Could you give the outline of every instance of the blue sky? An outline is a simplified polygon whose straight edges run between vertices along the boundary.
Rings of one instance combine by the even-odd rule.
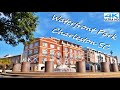
[[[105,53],[110,54],[110,50],[112,50],[114,55],[118,56],[118,57],[120,61],[120,49],[119,45],[120,39],[120,22],[105,22],[104,19],[104,12],[39,12],[35,14],[38,16],[39,16],[39,24],[36,29],[36,32],[34,33],[34,37],[55,37],[59,39],[63,39],[80,45],[83,47],[89,47],[94,49]],[[102,29],[111,34],[115,34],[117,35],[117,39],[115,40],[109,39],[111,38],[102,37],[101,35],[97,35],[88,31],[75,28],[72,28],[71,26],[52,20],[52,15],[61,16],[66,19],[70,18],[69,19],[74,22],[81,22],[81,25],[84,25],[91,28],[96,28],[98,30]],[[77,33],[79,37],[80,36],[85,38],[86,36],[89,39],[98,43],[101,42],[103,42],[107,44],[110,44],[110,49],[104,50],[106,49],[99,48],[96,46],[80,42],[77,41],[67,37],[53,33],[52,34],[52,30],[55,28],[60,28],[64,31],[62,32],[67,32],[71,34],[73,34]],[[15,47],[13,47],[9,45],[5,44],[5,42],[0,42],[0,57],[2,57],[7,54],[13,55],[17,55],[22,53],[23,51],[23,45],[21,44]]]

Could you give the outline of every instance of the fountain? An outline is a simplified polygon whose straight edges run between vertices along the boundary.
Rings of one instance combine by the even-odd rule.
[[[76,72],[76,69],[70,67],[70,64],[69,66],[65,64],[66,59],[68,62],[68,58],[66,57],[62,57],[60,52],[59,54],[55,53],[57,54],[55,55],[57,59],[57,66],[54,70],[54,72]],[[63,61],[63,63],[61,62],[59,61]]]

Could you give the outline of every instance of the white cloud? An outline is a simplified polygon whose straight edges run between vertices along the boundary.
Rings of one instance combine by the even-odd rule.
[[[104,13],[102,12],[90,12],[88,13],[91,18],[103,18],[104,17]]]
[[[70,18],[70,15],[68,13],[64,12],[58,14],[65,18]]]
[[[66,12],[53,12],[53,14],[61,16],[64,18],[69,18],[70,20],[70,15]]]
[[[82,24],[84,21],[85,20],[81,20],[80,23]]]
[[[115,29],[107,28],[103,30],[107,32],[111,34],[117,33],[116,32],[116,30]]]

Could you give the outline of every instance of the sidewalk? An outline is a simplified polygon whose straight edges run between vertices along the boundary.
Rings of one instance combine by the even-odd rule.
[[[21,77],[26,78],[120,78],[120,72],[107,72],[109,73],[105,72],[94,72],[80,73],[76,73],[62,72],[63,73],[59,72],[49,73],[35,72],[31,72],[25,73],[21,72],[17,73],[11,73],[13,72],[9,73],[2,73],[1,75],[13,77],[18,78],[16,77],[20,78],[19,77],[23,78]]]

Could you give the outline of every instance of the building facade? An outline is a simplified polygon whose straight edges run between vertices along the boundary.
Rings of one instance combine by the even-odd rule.
[[[37,66],[37,70],[39,71],[44,70],[45,62],[46,61],[54,61],[54,67],[55,67],[59,64],[64,64],[75,67],[76,61],[83,60],[92,65],[94,64],[96,68],[97,71],[98,67],[98,66],[100,62],[109,62],[110,64],[114,63],[118,63],[118,61],[117,56],[113,56],[105,54],[102,52],[89,48],[83,48],[79,45],[63,40],[57,39],[52,37],[48,38],[40,37],[42,38],[36,38],[34,42],[28,45],[25,45],[24,47],[24,51],[22,57],[22,61],[23,59],[22,63],[24,61],[29,61],[31,63],[31,67],[33,66]]]
[[[7,59],[11,61],[11,63],[21,63],[22,55],[9,56],[7,55],[2,58],[0,58],[0,60],[5,59]]]
[[[118,61],[117,56],[114,56],[108,55],[102,52],[89,48],[84,48],[85,56],[85,60],[90,61],[96,63],[105,62],[109,62],[110,64],[114,63],[118,63]]]
[[[45,62],[46,61],[54,61],[54,66],[56,67],[57,64],[60,63],[68,65],[73,65],[77,62],[76,61],[80,60],[84,60],[84,51],[81,46],[70,42],[64,40],[60,40],[52,37],[48,38],[44,38],[45,37],[41,38],[36,38],[34,42],[29,45],[25,45],[24,48],[23,61],[26,60],[24,61],[29,60],[27,61],[31,62],[31,65],[37,65],[38,69],[38,71],[42,70],[43,66],[44,68]]]

